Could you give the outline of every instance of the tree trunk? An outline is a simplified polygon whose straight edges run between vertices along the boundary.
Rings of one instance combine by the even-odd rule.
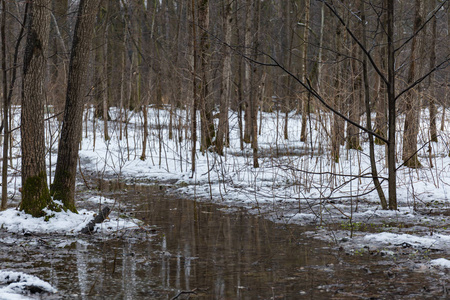
[[[9,139],[9,119],[8,121],[9,108],[7,88],[7,78],[6,55],[7,55],[6,48],[6,39],[5,35],[6,33],[5,29],[6,25],[6,0],[2,0],[2,12],[1,29],[0,29],[2,48],[1,46],[2,72],[3,76],[2,80],[3,104],[3,128],[4,132],[3,149],[2,172],[2,191],[1,210],[5,210],[7,207],[7,187],[8,161]]]
[[[302,77],[303,82],[307,82],[309,78],[308,79],[307,65],[308,61],[307,57],[308,51],[309,33],[310,5],[310,0],[305,0],[305,12],[304,31],[304,35],[302,61],[301,66],[303,78]],[[306,142],[307,136],[307,119],[309,108],[309,98],[307,94],[302,96],[302,113],[301,134],[300,139],[302,142]]]
[[[336,61],[334,85],[335,90],[334,105],[335,109],[339,111],[342,106],[341,91],[342,88],[341,83],[341,74],[342,76],[341,68],[342,70],[340,59],[342,51],[342,26],[339,24],[337,24],[336,29],[336,54],[335,63]],[[331,132],[331,159],[338,164],[340,156],[340,149],[341,141],[343,138],[343,132],[344,126],[342,118],[334,114],[333,117],[333,124]]]
[[[215,134],[212,111],[212,104],[209,95],[208,70],[210,58],[210,44],[208,39],[209,21],[209,0],[200,0],[198,3],[198,25],[201,29],[201,34],[199,35],[200,41],[199,47],[200,49],[200,70],[201,80],[199,100],[200,100],[201,130],[201,151],[205,151],[212,145],[212,141]]]
[[[244,64],[243,92],[244,94],[244,134],[243,141],[248,144],[251,143],[252,128],[251,121],[252,123],[250,101],[251,103],[251,67],[249,61],[245,61]],[[251,57],[252,38],[251,38],[253,22],[252,21],[253,10],[251,1],[247,0],[245,3],[246,7],[245,13],[246,18],[245,23],[245,28],[244,47],[246,56]]]
[[[387,0],[387,33],[388,55],[388,71],[387,88],[388,110],[388,180],[389,202],[389,210],[397,210],[396,178],[396,160],[395,162],[396,146],[395,136],[396,130],[396,121],[395,88],[395,73],[394,38],[394,1]]]
[[[46,52],[48,44],[50,24],[50,0],[36,0],[30,3],[31,9],[28,17],[27,32],[27,39],[23,67],[22,109],[21,120],[22,156],[22,201],[20,205],[20,209],[35,217],[39,217],[45,215],[43,209],[52,203],[47,184],[47,180],[45,164],[45,151],[44,114],[45,94]]]
[[[193,100],[191,112],[191,138],[192,142],[191,155],[192,162],[191,166],[192,176],[194,175],[196,167],[196,154],[197,132],[197,116],[198,102],[197,79],[197,42],[196,25],[193,23],[195,19],[195,0],[191,0],[191,13],[192,21],[191,19],[192,29],[193,53],[192,79],[193,87]]]
[[[352,48],[351,50],[353,59],[350,63],[352,72],[350,81],[352,82],[352,88],[350,92],[350,96],[348,98],[349,103],[348,108],[348,115],[349,119],[358,124],[360,123],[360,105],[361,101],[362,81],[362,76],[360,68],[360,63],[361,51],[359,45],[352,41]],[[347,149],[352,149],[361,150],[359,135],[359,129],[355,126],[347,123],[347,134],[346,143]],[[358,26],[355,33],[360,40],[362,36],[360,26]]]
[[[259,168],[258,155],[258,131],[257,114],[260,101],[260,98],[262,95],[253,88],[260,85],[256,84],[257,78],[257,72],[256,65],[253,65],[253,71],[251,75],[251,89],[250,98],[251,120],[251,128],[252,130],[251,135],[253,154],[253,168]],[[260,20],[260,8],[261,4],[258,0],[254,5],[252,21],[255,32],[255,36],[253,44],[254,50],[253,54],[253,58],[256,62],[258,59],[258,51]]]
[[[369,144],[370,160],[372,177],[374,185],[379,197],[382,209],[386,210],[388,207],[385,195],[378,177],[378,173],[376,163],[374,145],[374,138],[372,133],[372,127],[370,97],[370,89],[368,71],[368,67],[367,56],[363,54],[362,58],[363,62],[363,71],[364,93],[364,99],[366,112],[367,124],[367,129],[369,132]],[[364,1],[361,1],[360,5],[362,30],[362,44],[364,48],[366,48],[367,42],[366,22]]]
[[[82,87],[89,60],[90,47],[94,29],[95,21],[100,0],[80,0],[75,28],[70,59],[65,111],[58,150],[58,157],[55,174],[55,178],[51,190],[54,199],[61,200],[66,208],[76,213],[75,200],[75,189],[76,171],[78,156],[78,146],[81,140],[82,132],[82,116],[84,104],[84,96]]]
[[[407,166],[413,168],[421,167],[417,154],[417,146],[419,129],[420,107],[420,100],[421,94],[420,89],[421,85],[419,85],[415,88],[407,91],[405,104],[406,116],[405,115],[403,142],[403,153],[402,158],[406,167]],[[423,61],[422,56],[423,48],[424,44],[422,40],[423,33],[419,32],[418,34],[419,29],[423,22],[424,3],[420,0],[415,0],[415,16],[413,32],[414,36],[411,43],[411,51],[409,60],[410,66],[407,80],[408,84],[412,84],[416,78],[421,76],[420,68],[423,68],[420,62]],[[416,64],[419,62],[417,69]]]
[[[430,123],[429,128],[430,140],[434,142],[438,142],[437,133],[437,126],[436,121],[437,117],[436,98],[435,72],[433,72],[428,79],[429,98],[428,102],[429,108]],[[430,69],[434,67],[436,63],[436,50],[437,28],[437,20],[436,16],[433,16],[431,28],[430,58],[429,67]],[[430,0],[429,3],[431,7],[430,11],[432,11],[436,2]]]
[[[232,14],[231,15],[232,6],[232,1],[226,0],[224,4],[223,29],[225,37],[224,36],[224,41],[226,45],[223,46],[223,58],[222,75],[221,90],[220,107],[219,124],[217,129],[216,144],[216,152],[220,155],[224,154],[223,150],[226,137],[229,130],[228,127],[228,115],[229,107],[231,66],[231,52],[229,47],[227,46],[231,44]]]

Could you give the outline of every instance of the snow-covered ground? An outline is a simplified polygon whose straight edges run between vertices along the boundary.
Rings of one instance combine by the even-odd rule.
[[[258,137],[260,168],[252,168],[253,160],[250,145],[244,145],[244,149],[240,149],[238,120],[236,112],[230,112],[230,145],[224,156],[219,156],[212,151],[197,152],[195,174],[191,173],[191,147],[189,123],[184,109],[173,111],[173,140],[168,137],[169,111],[153,108],[149,109],[149,135],[143,160],[143,113],[128,112],[126,116],[128,122],[118,122],[120,112],[114,108],[109,111],[113,120],[108,123],[110,140],[104,141],[103,122],[98,120],[93,121],[93,110],[86,111],[80,155],[83,176],[129,182],[166,184],[171,187],[171,191],[179,196],[214,202],[229,206],[240,206],[278,222],[318,226],[311,236],[347,245],[342,240],[352,240],[351,248],[366,245],[383,248],[404,243],[417,248],[437,247],[448,254],[450,250],[449,206],[450,186],[450,129],[445,126],[443,131],[439,131],[439,143],[428,143],[428,111],[423,111],[419,137],[419,157],[423,167],[419,169],[398,168],[397,187],[399,209],[395,211],[384,211],[380,209],[379,201],[370,176],[367,135],[361,134],[362,151],[348,150],[342,145],[339,163],[333,162],[329,154],[330,115],[323,113],[320,119],[314,114],[308,121],[308,142],[300,142],[301,116],[291,113],[289,121],[289,139],[285,140],[283,135],[284,113],[262,113],[259,117],[261,121],[261,133]],[[81,209],[79,214],[64,213],[46,222],[34,220],[12,208],[0,214],[3,229],[14,231],[24,230],[49,232],[54,231],[76,231],[87,223],[94,213]],[[20,200],[20,132],[16,129],[14,136],[11,166],[9,172],[9,194],[15,207]],[[48,125],[47,142],[51,151],[47,158],[52,173],[56,162],[58,131],[56,119],[52,119]],[[377,167],[381,177],[387,178],[385,146],[376,146]],[[402,141],[401,136],[403,120],[401,115],[398,120],[397,148],[399,161],[401,157]],[[448,269],[449,262],[444,259],[431,261]],[[387,197],[387,180],[382,180],[382,185]],[[18,121],[19,111],[16,107],[15,112]]]

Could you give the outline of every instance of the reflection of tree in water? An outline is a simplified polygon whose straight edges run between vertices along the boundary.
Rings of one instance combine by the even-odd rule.
[[[133,252],[132,243],[127,243],[123,246],[122,267],[122,288],[124,295],[124,299],[135,299],[136,293],[136,262],[135,253]]]
[[[89,283],[88,272],[87,268],[88,268],[87,262],[88,260],[87,256],[88,254],[87,249],[87,245],[83,243],[77,242],[76,243],[76,264],[78,277],[79,291],[83,300],[88,298],[87,297],[88,293],[89,295]]]

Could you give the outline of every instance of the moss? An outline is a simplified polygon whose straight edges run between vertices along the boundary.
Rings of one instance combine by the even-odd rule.
[[[52,215],[47,215],[44,217],[44,221],[47,222],[52,218],[55,217],[55,214],[50,214]]]
[[[22,201],[19,209],[35,217],[41,217],[46,215],[43,209],[49,206],[53,202],[51,198],[49,190],[47,184],[46,176],[46,172],[44,171],[38,175],[27,178],[23,186],[22,191]]]
[[[65,186],[62,182],[63,182],[63,180],[68,180],[70,174],[67,171],[63,173],[64,179],[62,180],[57,180],[56,177],[54,182],[51,186],[51,197],[52,195],[54,200],[59,200],[63,203],[63,207],[58,205],[59,209],[63,209],[65,211],[69,210],[75,213],[78,213],[75,204],[74,200],[72,199],[70,189]],[[53,210],[55,209],[50,209]]]

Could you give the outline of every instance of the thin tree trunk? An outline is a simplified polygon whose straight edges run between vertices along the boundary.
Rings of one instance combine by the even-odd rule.
[[[148,135],[149,135],[148,128],[148,114],[147,103],[145,103],[142,107],[142,112],[144,121],[143,126],[143,132],[142,149],[142,153],[140,159],[144,161],[146,158],[146,150]],[[160,130],[160,126],[158,126],[158,130]],[[159,108],[157,108],[158,110],[159,113]]]
[[[348,115],[349,119],[358,124],[360,123],[360,106],[361,102],[362,80],[362,76],[360,67],[360,63],[361,51],[359,45],[352,41],[352,48],[351,50],[353,59],[350,63],[350,67],[352,71],[352,75],[350,80],[352,83],[352,88],[350,92],[350,97],[348,97],[349,104],[348,109],[349,114]],[[347,124],[347,138],[346,136],[347,149],[354,149],[361,150],[359,135],[359,128],[351,124]],[[361,28],[359,25],[355,31],[355,33],[361,40]]]
[[[199,37],[200,41],[199,47],[200,51],[200,68],[201,82],[199,99],[200,101],[201,129],[201,152],[205,151],[212,145],[212,141],[215,133],[212,112],[212,105],[209,94],[208,72],[210,52],[210,44],[208,40],[209,20],[209,0],[202,0],[198,2],[198,25],[201,29]]]
[[[396,145],[395,137],[396,131],[396,127],[395,86],[395,67],[394,44],[394,1],[387,0],[387,33],[388,55],[388,73],[387,88],[388,110],[388,180],[389,202],[389,210],[397,210],[396,178],[396,161],[395,163]]]
[[[103,52],[102,59],[103,57],[102,68],[102,76],[101,80],[102,84],[102,113],[104,132],[104,140],[107,141],[110,139],[108,128],[108,104],[109,92],[108,79],[109,81],[108,74],[108,39],[107,35],[109,26],[105,25],[104,39],[103,48]]]
[[[251,115],[252,135],[253,161],[253,168],[259,168],[258,155],[258,128],[257,115],[260,99],[258,96],[259,93],[252,86],[259,86],[254,82],[257,80],[256,75],[257,74],[256,65],[253,66],[253,71],[251,75],[251,92],[250,97]],[[253,58],[256,62],[258,58],[259,29],[260,23],[260,2],[258,1],[252,5],[254,5],[253,16],[252,15],[253,21],[253,27],[255,31],[254,46],[254,51]]]
[[[308,79],[307,65],[308,61],[307,57],[308,53],[309,33],[310,6],[310,0],[305,0],[305,8],[304,35],[302,61],[301,65],[303,78],[302,77],[303,82],[307,82],[309,78]],[[302,115],[301,132],[300,141],[305,142],[307,141],[307,118],[309,109],[309,100],[308,102],[309,97],[305,94],[302,98]]]
[[[379,197],[382,209],[388,209],[387,201],[379,180],[375,157],[374,142],[374,138],[372,133],[371,135],[372,129],[371,111],[370,104],[370,89],[368,72],[368,68],[367,55],[362,55],[363,63],[363,71],[364,93],[365,107],[366,111],[367,125],[367,129],[369,133],[369,144],[370,160],[372,177],[374,185]],[[366,48],[367,41],[366,23],[365,10],[365,6],[363,1],[361,1],[360,6],[361,13],[362,35],[362,43],[364,48]]]
[[[7,207],[7,185],[8,163],[9,137],[9,119],[8,121],[9,108],[7,88],[7,78],[6,55],[6,39],[5,35],[6,19],[6,1],[2,0],[2,15],[1,28],[0,30],[2,46],[1,49],[2,67],[3,79],[3,116],[4,114],[3,124],[4,136],[3,145],[2,176],[2,191],[1,210],[5,210]]]
[[[244,121],[245,121],[243,142],[247,143],[251,143],[252,128],[251,121],[252,123],[251,112],[251,83],[251,78],[250,80],[251,73],[251,69],[250,62],[246,61],[244,63],[244,75],[243,82],[244,104],[245,102],[244,111]],[[250,50],[252,46],[252,42],[251,36],[253,23],[252,22],[252,16],[253,12],[252,7],[252,1],[247,0],[246,3],[245,37],[244,46],[247,56],[250,56]]]
[[[335,72],[334,87],[335,91],[334,104],[335,109],[339,110],[342,106],[341,88],[341,72],[341,68],[342,69],[340,60],[342,51],[342,29],[340,24],[337,24],[336,29],[336,55],[335,64],[336,62]],[[340,156],[340,147],[342,138],[343,128],[344,128],[342,118],[334,114],[333,117],[333,124],[331,132],[331,159],[338,164]]]
[[[430,132],[430,140],[434,142],[438,142],[437,133],[437,126],[436,121],[437,117],[436,98],[435,72],[430,74],[428,81],[428,88],[430,92],[430,95],[428,103],[429,104],[430,126],[429,128]],[[430,59],[429,66],[430,69],[434,67],[436,63],[436,50],[437,28],[437,20],[436,16],[433,16],[431,27]],[[431,0],[429,2],[432,11],[436,2]]]
[[[191,133],[192,145],[191,154],[192,164],[191,166],[192,176],[194,175],[196,167],[196,153],[197,131],[197,112],[198,104],[197,81],[197,44],[196,25],[193,23],[195,19],[195,0],[192,0],[191,3],[192,29],[193,53],[193,70],[192,74],[193,88],[193,103],[191,111]]]
[[[217,129],[216,142],[216,152],[220,155],[224,154],[223,150],[228,130],[228,115],[229,107],[230,87],[231,65],[231,53],[229,48],[230,47],[226,46],[231,44],[231,37],[232,21],[233,21],[231,12],[232,8],[232,2],[228,0],[224,0],[224,4],[223,29],[225,37],[224,38],[224,42],[228,45],[224,45],[223,50],[222,83],[220,103],[220,107],[219,124]]]
[[[410,89],[406,94],[405,108],[406,112],[404,125],[403,146],[403,153],[402,158],[406,167],[407,166],[413,168],[421,167],[417,153],[417,144],[418,140],[420,111],[421,85],[419,85],[414,89]],[[422,61],[421,55],[423,51],[422,33],[417,33],[423,22],[424,3],[420,0],[415,0],[415,18],[413,31],[415,35],[412,40],[411,45],[411,52],[409,60],[410,64],[407,81],[410,85],[413,83],[416,77],[420,77],[420,68],[424,67],[422,65],[416,66],[417,63]]]

